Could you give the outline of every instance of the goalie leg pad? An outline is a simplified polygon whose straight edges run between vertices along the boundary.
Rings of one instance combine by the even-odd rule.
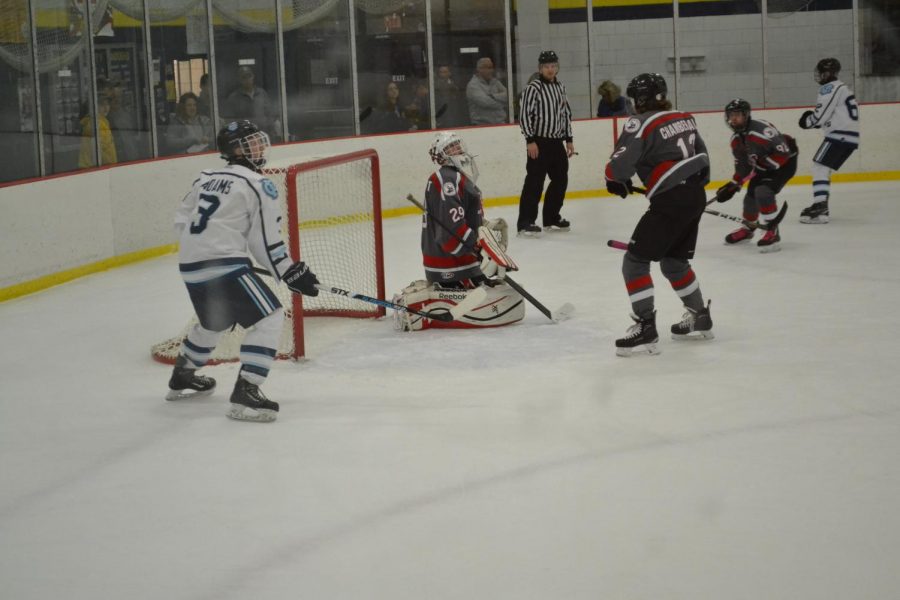
[[[524,299],[507,284],[499,284],[492,287],[486,287],[487,296],[483,302],[468,312],[458,320],[450,322],[435,321],[415,314],[395,311],[395,328],[404,331],[457,328],[466,329],[506,326],[522,320],[525,314]],[[446,289],[431,285],[423,280],[412,284],[394,297],[394,302],[419,311],[429,311],[441,308],[448,310],[466,298],[470,290]]]

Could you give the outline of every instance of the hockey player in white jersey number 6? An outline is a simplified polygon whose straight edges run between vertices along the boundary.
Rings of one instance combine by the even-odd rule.
[[[478,176],[477,164],[460,137],[455,132],[440,132],[428,151],[437,168],[429,177],[426,187],[421,242],[426,281],[414,281],[394,298],[395,302],[419,310],[432,310],[449,307],[471,298],[474,289],[481,288],[488,294],[460,318],[449,322],[432,320],[408,313],[396,313],[400,330],[416,330],[434,328],[463,328],[496,327],[520,321],[524,316],[523,297],[502,281],[506,269],[516,270],[515,264],[506,254],[506,224],[501,218],[492,222],[483,222],[482,194],[475,183]]]
[[[807,224],[824,224],[829,222],[829,209],[830,183],[832,171],[837,171],[859,146],[859,108],[853,91],[843,82],[838,79],[841,66],[837,58],[824,58],[817,63],[813,77],[820,85],[815,110],[808,110],[803,113],[799,121],[800,128],[821,128],[824,133],[824,140],[813,156],[812,175],[813,203],[801,212],[800,222]]]
[[[236,324],[249,329],[240,348],[241,368],[231,396],[228,417],[239,420],[267,422],[276,420],[279,405],[265,397],[259,387],[265,380],[275,357],[284,317],[283,309],[277,297],[252,268],[251,257],[295,292],[312,296],[318,295],[318,279],[303,263],[291,261],[280,230],[281,211],[276,185],[261,174],[269,146],[269,137],[250,121],[236,121],[224,126],[217,135],[217,147],[228,164],[222,168],[203,170],[183,200],[176,217],[176,229],[180,232],[179,267],[199,321],[184,339],[170,379],[167,401],[213,393],[216,383],[214,379],[196,374],[196,370],[206,364],[222,333]]]

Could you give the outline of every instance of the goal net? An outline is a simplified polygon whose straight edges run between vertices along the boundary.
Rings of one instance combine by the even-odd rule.
[[[268,166],[263,172],[278,186],[283,211],[284,235],[292,258],[306,261],[322,283],[381,299],[385,299],[379,170],[378,155],[373,149],[311,160],[297,160]],[[381,317],[385,314],[384,308],[369,303],[324,292],[315,297],[301,296],[290,292],[285,285],[270,278],[265,278],[284,306],[286,317],[277,356],[283,360],[305,357],[304,319],[317,316],[363,318]],[[209,362],[214,363],[238,360],[240,345],[245,332],[239,325],[222,336]],[[178,335],[154,345],[150,351],[154,359],[171,365],[177,358],[181,342],[197,321],[194,316]]]

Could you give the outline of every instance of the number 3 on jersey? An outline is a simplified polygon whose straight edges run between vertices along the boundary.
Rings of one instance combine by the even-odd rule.
[[[220,200],[216,195],[210,194],[200,194],[197,210],[197,218],[191,223],[190,230],[190,234],[198,234],[202,232],[206,229],[209,219],[212,215],[220,206]]]

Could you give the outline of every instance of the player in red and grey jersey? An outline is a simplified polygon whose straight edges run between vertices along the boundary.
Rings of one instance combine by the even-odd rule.
[[[797,145],[792,137],[782,133],[770,122],[751,118],[751,108],[748,101],[737,98],[728,103],[725,108],[725,122],[734,131],[730,143],[735,165],[735,172],[731,180],[716,191],[716,198],[720,203],[731,199],[741,188],[744,182],[749,180],[748,189],[744,199],[743,218],[752,222],[759,220],[764,223],[775,218],[778,213],[776,195],[795,174],[797,166]],[[780,234],[777,228],[766,231],[763,237],[757,244],[762,252],[779,251]],[[726,236],[725,243],[732,244],[753,238],[754,229],[742,227]]]
[[[477,254],[478,228],[482,225],[483,217],[482,195],[475,183],[478,173],[474,159],[467,151],[463,142],[455,133],[446,132],[439,135],[430,152],[438,167],[428,180],[425,193],[426,212],[423,216],[421,243],[426,279],[432,283],[439,283],[445,287],[472,287],[484,279]]]
[[[632,191],[631,178],[636,172],[645,186],[650,206],[635,228],[623,261],[622,271],[632,307],[634,324],[623,338],[616,340],[617,355],[628,356],[638,348],[656,354],[657,335],[654,304],[654,287],[650,272],[650,261],[659,261],[661,270],[683,302],[686,311],[681,322],[671,326],[673,339],[711,339],[713,335],[709,308],[704,303],[698,282],[689,261],[695,250],[699,222],[705,207],[704,185],[709,181],[709,158],[693,117],[688,113],[671,110],[671,103],[666,99],[667,87],[663,76],[646,72],[634,78],[627,88],[627,95],[632,98],[638,115],[629,118],[605,171],[607,190],[624,198]]]

